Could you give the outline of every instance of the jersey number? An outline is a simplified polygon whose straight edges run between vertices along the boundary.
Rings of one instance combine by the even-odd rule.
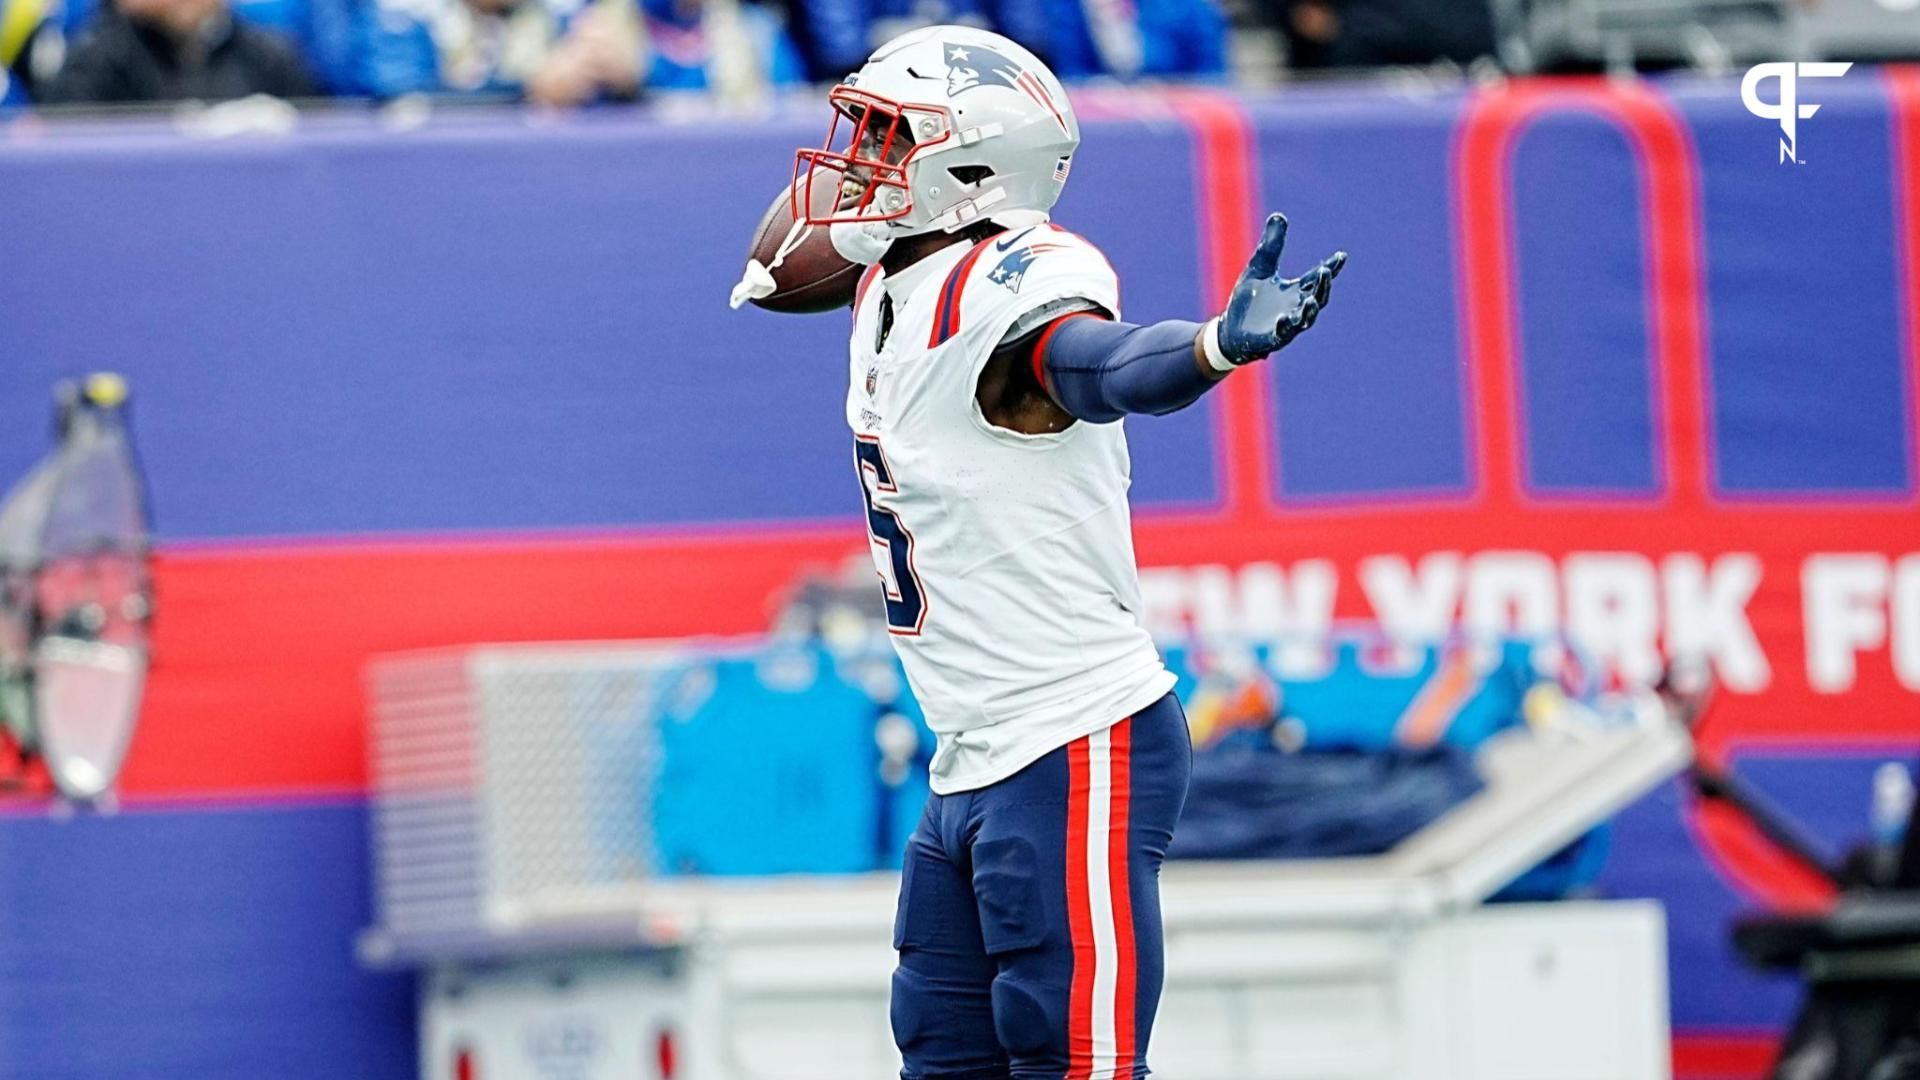
[[[898,490],[878,442],[868,437],[857,437],[855,455],[867,509],[867,519],[876,570],[882,580],[889,631],[901,635],[917,635],[923,626],[926,606],[922,588],[913,566],[913,538],[895,512],[877,507],[873,498],[876,492],[890,493]]]

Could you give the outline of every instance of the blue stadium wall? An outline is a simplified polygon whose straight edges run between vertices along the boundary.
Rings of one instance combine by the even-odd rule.
[[[0,1078],[407,1077],[414,1069],[410,982],[357,969],[351,936],[370,921],[361,663],[376,652],[465,642],[747,633],[763,628],[785,585],[865,549],[841,408],[845,321],[726,310],[747,230],[822,124],[818,110],[679,124],[632,114],[451,117],[405,133],[352,119],[310,121],[295,137],[189,141],[158,127],[0,127],[0,201],[7,213],[0,349],[0,477],[20,474],[44,446],[46,388],[59,376],[107,366],[130,375],[161,537],[156,669],[119,816],[65,820],[34,801],[0,802]],[[1920,74],[1856,68],[1799,129],[1803,165],[1778,164],[1777,130],[1743,111],[1731,82],[1551,83],[1468,94],[1322,88],[1251,101],[1208,91],[1077,94],[1087,138],[1058,218],[1103,247],[1121,274],[1129,318],[1198,317],[1213,308],[1269,206],[1292,215],[1291,259],[1351,250],[1338,304],[1304,346],[1178,417],[1133,425],[1138,550],[1175,618],[1196,568],[1325,560],[1339,576],[1338,618],[1370,616],[1363,569],[1378,557],[1513,559],[1560,574],[1580,552],[1626,553],[1657,569],[1668,598],[1694,565],[1721,597],[1662,609],[1661,639],[1707,648],[1731,683],[1709,745],[1838,845],[1862,830],[1872,765],[1920,742],[1920,587],[1920,495],[1915,485],[1920,233]],[[1821,892],[1677,789],[1659,791],[1620,821],[1606,890],[1665,900],[1671,917],[1676,1065],[1689,1077],[1751,1074],[1792,1006],[1790,988],[1742,973],[1724,943],[1728,916],[1765,903],[1819,904]],[[1813,596],[1833,558],[1867,570],[1839,625]]]

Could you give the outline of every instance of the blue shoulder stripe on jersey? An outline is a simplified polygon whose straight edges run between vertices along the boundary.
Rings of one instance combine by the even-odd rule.
[[[929,340],[929,347],[935,347],[949,339],[957,329],[954,325],[957,305],[955,299],[965,275],[964,271],[973,257],[971,252],[957,264],[943,283]]]
[[[929,348],[938,346],[960,331],[960,303],[969,273],[993,238],[989,237],[979,242],[956,264],[943,285],[940,300],[929,339]]]

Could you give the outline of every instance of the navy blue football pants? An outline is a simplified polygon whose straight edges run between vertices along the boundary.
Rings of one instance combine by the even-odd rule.
[[[1134,716],[1058,749],[1006,780],[974,791],[932,796],[906,852],[894,937],[900,960],[892,984],[891,1020],[907,1080],[1111,1080],[1146,1076],[1146,1048],[1162,985],[1163,941],[1158,890],[1159,872],[1187,793],[1192,747],[1179,702],[1170,694]]]

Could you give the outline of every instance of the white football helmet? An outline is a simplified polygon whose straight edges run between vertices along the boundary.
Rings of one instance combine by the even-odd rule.
[[[1079,126],[1062,85],[1035,55],[1006,37],[975,28],[949,25],[914,30],[880,46],[861,69],[829,92],[835,114],[825,149],[802,149],[797,154],[793,200],[795,216],[813,224],[836,225],[836,247],[842,227],[856,227],[883,246],[895,238],[937,231],[955,231],[984,219],[1040,219],[1058,200],[1080,140]],[[831,183],[842,193],[835,208],[823,214],[810,213],[814,183]],[[850,124],[851,133],[842,140],[839,131]]]

